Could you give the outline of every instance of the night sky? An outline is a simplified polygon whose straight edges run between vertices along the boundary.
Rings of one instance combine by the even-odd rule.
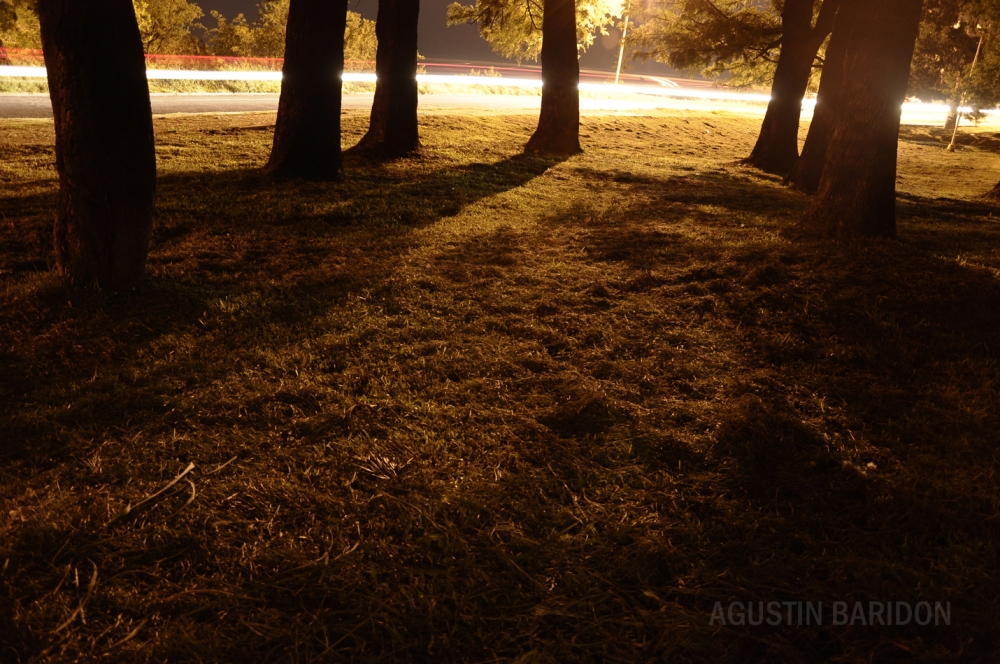
[[[495,53],[479,35],[475,26],[465,25],[447,27],[446,22],[446,8],[455,0],[422,0],[419,25],[418,49],[428,60],[502,64],[506,61]],[[617,32],[607,37],[598,37],[594,44],[581,58],[581,67],[609,71],[613,71],[617,62],[618,50]],[[214,8],[229,19],[242,11],[250,21],[256,16],[256,6],[260,0],[195,0],[207,14]],[[349,8],[372,20],[376,19],[378,0],[351,0]],[[671,70],[664,65],[635,63],[635,72],[645,73],[671,74]],[[462,0],[467,5],[475,0]],[[209,27],[213,25],[210,18],[206,23]]]

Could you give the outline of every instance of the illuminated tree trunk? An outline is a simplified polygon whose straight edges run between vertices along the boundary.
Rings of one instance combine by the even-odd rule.
[[[813,195],[818,187],[829,144],[839,111],[845,74],[845,58],[850,37],[849,30],[852,20],[848,13],[861,9],[857,3],[848,3],[840,8],[827,50],[813,117],[800,155],[786,181],[794,189]]]
[[[944,129],[949,130],[954,130],[956,120],[958,116],[958,100],[953,99],[948,101],[948,111],[944,125]]]
[[[579,142],[579,66],[576,30],[576,9],[574,0],[545,0],[543,9],[541,62],[543,83],[540,115],[538,126],[524,149],[529,153],[558,154],[564,155],[582,152]]]
[[[156,174],[152,117],[140,34],[131,0],[39,0],[37,6],[56,135],[56,164],[60,182],[54,231],[56,270],[74,285],[96,284],[106,291],[123,291],[136,287],[144,273],[152,225]]]
[[[354,150],[390,157],[403,156],[420,148],[417,119],[418,89],[416,80],[417,66],[417,24],[419,12],[419,0],[380,0],[376,24],[376,33],[378,44],[376,55],[376,88],[368,131]]]
[[[782,11],[782,32],[781,49],[773,81],[770,100],[755,147],[743,163],[771,173],[783,175],[790,171],[798,158],[798,134],[802,102],[818,50],[830,32],[837,9],[837,0],[826,0],[823,4],[815,29],[812,25],[814,0],[787,0]]]
[[[901,108],[907,86],[911,61],[920,18],[921,0],[848,0],[863,3],[863,10],[851,13],[850,38],[845,59],[845,76],[842,92],[842,110],[836,121],[816,197],[803,222],[805,226],[829,235],[852,236],[893,236],[895,232],[895,187],[897,146]]]
[[[339,178],[342,170],[341,139],[341,78],[344,66],[344,37],[346,25],[347,0],[291,0],[286,31],[286,43],[282,84],[272,150],[265,172],[276,177],[297,177],[316,180],[333,180]]]

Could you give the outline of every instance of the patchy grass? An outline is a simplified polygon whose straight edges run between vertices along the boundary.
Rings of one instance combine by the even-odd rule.
[[[425,115],[421,156],[381,166],[349,161],[343,184],[271,183],[257,174],[269,147],[274,114],[164,117],[156,121],[160,181],[148,282],[139,292],[119,297],[65,289],[48,269],[55,181],[51,121],[3,121],[0,240],[0,659],[7,661],[370,661],[755,661],[990,660],[1000,655],[998,614],[1000,309],[1000,209],[975,198],[1000,178],[1000,159],[985,135],[952,155],[931,130],[907,129],[900,150],[900,240],[854,243],[815,241],[794,230],[809,199],[735,163],[755,139],[754,120],[721,114],[583,118],[584,154],[562,162],[518,155],[534,125],[531,117]],[[951,626],[832,626],[832,601],[951,601]],[[824,601],[824,626],[710,626],[714,605],[734,601]],[[348,114],[345,146],[361,135],[364,117]]]

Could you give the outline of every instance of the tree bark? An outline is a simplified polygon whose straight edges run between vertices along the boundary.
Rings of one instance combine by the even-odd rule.
[[[155,192],[156,170],[152,116],[141,40],[131,0],[39,0],[37,8],[56,133],[56,163],[60,181],[54,235],[57,271],[73,285],[96,285],[107,291],[123,291],[135,287],[143,277],[151,232]]]
[[[420,146],[417,119],[418,98],[417,73],[417,24],[419,12],[419,0],[379,0],[376,28],[378,44],[376,55],[376,89],[371,114],[369,129],[354,150],[371,153],[390,158],[402,156],[416,151]]]
[[[958,100],[948,100],[949,109],[944,124],[944,129],[953,132],[958,115]]]
[[[579,141],[579,92],[578,87],[580,75],[577,42],[575,0],[544,0],[542,26],[543,38],[541,53],[542,81],[541,111],[537,128],[525,147],[527,153],[567,155],[582,152]]]
[[[341,137],[341,81],[344,65],[344,38],[346,23],[347,0],[291,0],[286,31],[286,45],[280,98],[272,150],[264,172],[275,177],[297,177],[315,180],[334,180],[340,177],[342,170]]]
[[[839,9],[835,26],[828,45],[815,108],[802,151],[786,181],[792,188],[812,195],[817,191],[827,151],[841,104],[841,93],[845,76],[845,58],[850,37],[849,30],[852,23],[849,13],[860,8],[856,3],[847,3]]]
[[[743,163],[767,172],[784,175],[792,169],[798,157],[798,134],[802,102],[818,50],[832,29],[838,6],[837,0],[824,0],[815,28],[812,23],[815,0],[786,0],[782,13],[782,28],[781,49],[771,91],[771,96],[755,147]]]
[[[849,41],[845,58],[845,76],[842,92],[842,111],[837,118],[820,181],[818,192],[803,222],[805,226],[829,235],[852,236],[894,236],[896,231],[895,208],[895,183],[899,124],[921,12],[921,0],[848,0],[850,4],[859,3],[860,10],[850,12]]]

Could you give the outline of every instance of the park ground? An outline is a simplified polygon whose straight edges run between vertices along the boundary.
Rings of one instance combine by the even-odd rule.
[[[348,155],[343,183],[270,182],[258,173],[270,146],[274,114],[168,116],[155,119],[160,178],[148,280],[138,292],[117,296],[65,288],[49,269],[56,180],[52,121],[1,121],[0,157],[0,661],[515,661],[519,662],[994,661],[1000,654],[1000,448],[1000,206],[978,198],[1000,178],[1000,139],[986,131],[968,133],[952,154],[940,129],[904,127],[900,148],[898,240],[837,242],[810,237],[795,227],[810,199],[736,163],[752,146],[759,117],[676,112],[647,116],[585,116],[582,155],[556,161],[519,155],[536,119],[530,116],[424,114],[420,156],[379,166]],[[834,626],[829,611],[835,601],[950,602],[950,625]],[[710,621],[714,607],[735,602],[824,602],[824,625],[733,625]],[[345,147],[361,137],[365,116],[345,115]]]

